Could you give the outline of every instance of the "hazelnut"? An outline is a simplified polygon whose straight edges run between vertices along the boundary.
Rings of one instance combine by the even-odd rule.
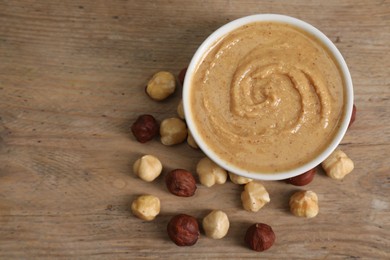
[[[272,229],[269,225],[262,223],[252,224],[248,229],[245,235],[245,241],[248,246],[253,250],[261,252],[266,250],[270,248],[274,243],[276,238],[274,233]]]
[[[169,118],[162,121],[160,126],[160,130],[161,140],[162,144],[169,146],[181,143],[187,138],[187,128],[185,122],[178,118]]]
[[[253,179],[248,178],[234,174],[234,173],[229,172],[229,177],[232,183],[233,182],[235,184],[240,184],[238,185],[245,184],[246,184],[253,181]]]
[[[227,233],[229,229],[229,220],[225,212],[218,210],[213,210],[203,219],[202,223],[206,236],[215,239],[220,239],[224,237]]]
[[[201,184],[207,187],[211,187],[215,184],[222,184],[226,182],[227,176],[227,171],[222,168],[208,158],[204,156],[198,163],[196,169],[197,173],[199,176],[199,180]]]
[[[159,101],[166,99],[169,96],[174,93],[176,86],[176,81],[174,76],[172,73],[164,71],[160,71],[160,72],[155,73],[151,79],[149,81],[146,87],[146,93],[153,99]]]
[[[290,199],[289,203],[290,207],[290,211],[295,215],[301,217],[311,218],[316,216],[317,215],[319,211],[318,202],[318,198],[316,194],[312,191],[306,191],[302,190],[304,191],[299,191],[293,194]]]
[[[348,128],[351,127],[351,126],[354,122],[356,118],[356,115],[357,109],[354,103],[353,108],[350,120],[348,127]]]
[[[321,164],[327,175],[333,179],[341,180],[342,179],[354,169],[354,164],[352,160],[342,151],[339,149],[337,149],[325,160]]]
[[[158,197],[151,195],[141,195],[136,199],[132,202],[131,207],[132,213],[139,218],[147,221],[151,221],[152,220],[159,214],[160,210],[160,201]]]
[[[183,106],[183,102],[181,99],[177,107],[177,113],[179,117],[180,118],[184,120],[185,118],[184,110]]]
[[[144,143],[151,140],[158,134],[159,128],[158,124],[154,117],[151,115],[146,114],[144,115],[140,115],[137,119],[133,124],[131,128],[133,134],[139,142]]]
[[[186,197],[188,197],[193,196],[197,188],[195,179],[191,173],[183,169],[177,169],[172,171],[167,174],[165,179],[168,190],[173,194],[177,196]]]
[[[316,168],[314,168],[300,175],[287,179],[286,180],[287,183],[297,186],[303,186],[309,184],[313,179],[316,173]]]
[[[162,165],[158,158],[154,156],[150,155],[144,155],[135,162],[133,166],[133,170],[136,175],[140,178],[145,181],[150,182],[157,178],[161,173],[162,169]]]
[[[260,210],[264,205],[270,202],[270,198],[268,193],[264,186],[260,183],[255,181],[253,181],[246,184],[244,190],[241,194],[241,198],[244,209],[248,211],[256,212]]]
[[[189,146],[195,149],[198,149],[199,148],[193,137],[193,136],[189,130],[188,133],[187,142]]]
[[[180,72],[178,76],[178,79],[182,86],[184,83],[185,77],[187,70],[187,68],[183,68]]]
[[[176,245],[181,246],[190,246],[194,245],[197,241],[200,235],[199,228],[197,220],[193,217],[185,214],[180,214],[173,217],[169,222],[167,226],[167,231],[170,238]]]

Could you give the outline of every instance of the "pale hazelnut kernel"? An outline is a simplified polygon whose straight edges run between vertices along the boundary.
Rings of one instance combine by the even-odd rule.
[[[160,132],[161,140],[162,144],[170,146],[171,145],[173,145],[181,143],[187,138],[187,128],[185,122],[178,118],[170,118],[163,120],[160,125]]]
[[[244,190],[241,194],[241,198],[244,209],[248,211],[256,212],[260,210],[264,205],[270,202],[270,198],[268,193],[264,186],[259,182],[253,181],[246,184]]]
[[[198,149],[199,148],[193,137],[192,133],[189,130],[188,133],[187,142],[189,146],[195,149]]]
[[[241,185],[242,184],[246,184],[253,181],[253,179],[244,177],[242,176],[240,176],[236,174],[229,172],[229,177],[232,183],[237,184]]]
[[[295,215],[301,217],[311,218],[316,216],[317,215],[319,211],[318,202],[318,198],[316,194],[312,191],[306,191],[302,190],[295,193],[291,196],[289,203],[290,207],[290,211]]]
[[[133,166],[133,172],[141,179],[145,181],[150,182],[157,178],[161,173],[162,169],[162,165],[158,158],[152,155],[144,155],[135,162]]]
[[[183,106],[183,102],[181,99],[177,107],[177,113],[179,117],[180,118],[184,120],[185,118],[184,110]]]
[[[131,209],[133,214],[137,217],[143,220],[150,221],[152,220],[159,214],[160,210],[160,201],[158,197],[151,195],[141,195],[136,199],[132,202]]]
[[[352,160],[342,151],[339,149],[337,149],[325,160],[321,164],[327,175],[333,179],[341,180],[342,179],[354,169],[354,164]]]
[[[169,96],[174,93],[176,86],[176,81],[175,77],[172,73],[164,71],[160,71],[160,72],[155,73],[151,79],[149,81],[146,88],[146,93],[153,99],[159,101],[166,99]]]
[[[207,187],[210,187],[216,184],[222,184],[226,182],[227,176],[227,171],[222,168],[208,158],[204,157],[198,162],[197,166],[196,171],[199,176],[199,180],[201,184]]]
[[[206,236],[215,239],[220,239],[224,237],[227,233],[229,229],[230,223],[229,225],[229,220],[226,213],[222,211],[218,210],[213,210],[204,218],[203,219],[202,223]]]

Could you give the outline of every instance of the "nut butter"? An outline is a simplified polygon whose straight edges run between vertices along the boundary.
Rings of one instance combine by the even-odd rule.
[[[339,68],[330,52],[313,36],[291,25],[277,22],[254,22],[242,26],[225,35],[215,42],[202,57],[190,79],[189,100],[192,112],[193,122],[200,137],[215,154],[235,167],[255,172],[275,173],[292,169],[306,163],[322,152],[338,130],[343,114],[345,90],[343,79]]]

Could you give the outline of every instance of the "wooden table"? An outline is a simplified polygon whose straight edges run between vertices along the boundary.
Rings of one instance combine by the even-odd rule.
[[[45,258],[157,259],[261,258],[274,259],[390,259],[390,71],[390,1],[339,0],[315,1],[118,1],[0,0],[0,259],[41,259]],[[209,188],[199,185],[197,193],[193,198],[178,198],[167,191],[162,176],[152,183],[143,182],[132,174],[132,164],[141,154],[155,154],[164,164],[163,174],[174,168],[184,168],[194,172],[196,164],[203,154],[183,144],[172,147],[163,146],[157,139],[146,144],[138,143],[128,129],[140,113],[151,113],[159,120],[176,115],[176,107],[181,95],[180,91],[164,102],[151,101],[144,93],[145,84],[154,71],[167,70],[176,74],[187,65],[198,46],[211,32],[228,21],[254,13],[281,13],[302,19],[321,29],[338,47],[348,63],[354,82],[357,119],[340,146],[355,161],[355,170],[342,181],[331,180],[321,171],[312,183],[302,188],[279,182],[264,182],[272,201],[256,214],[241,209],[240,194],[243,188],[230,182]],[[226,238],[215,241],[202,235],[196,246],[184,248],[175,246],[166,235],[166,224],[175,213],[186,213],[201,219],[212,209],[221,209],[228,214],[232,225]],[[298,189],[310,189],[318,193],[321,211],[315,219],[303,219],[293,216],[288,209],[289,196]],[[246,228],[254,222],[263,222],[272,226],[278,238],[272,248],[262,253],[249,250],[242,241]],[[128,208],[132,200],[143,192],[153,194],[161,198],[162,211],[155,221],[146,222],[134,217]]]

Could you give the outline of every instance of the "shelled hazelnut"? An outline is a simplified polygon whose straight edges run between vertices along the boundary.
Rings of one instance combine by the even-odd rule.
[[[167,231],[170,238],[176,245],[181,246],[191,246],[196,243],[200,236],[199,228],[197,220],[193,217],[189,215],[184,214],[180,214],[173,217],[169,222],[167,226]]]
[[[355,122],[357,110],[356,106],[354,103],[352,113],[348,127],[348,128],[351,127],[354,122]]]
[[[199,149],[199,147],[196,142],[194,138],[193,137],[193,136],[189,130],[188,133],[187,142],[189,146],[195,149]]]
[[[183,102],[181,99],[177,107],[177,113],[179,117],[179,118],[184,120],[185,118],[184,110],[183,106]]]
[[[160,132],[161,140],[162,144],[169,146],[177,144],[184,142],[187,137],[187,128],[185,122],[178,118],[169,118],[162,121],[160,127]]]
[[[229,172],[229,177],[232,183],[233,182],[235,184],[240,184],[238,185],[246,184],[253,181],[253,179],[244,177],[233,173]]]
[[[270,198],[268,193],[264,186],[259,182],[255,181],[253,181],[246,184],[244,190],[241,194],[242,206],[243,204],[244,209],[248,211],[255,212],[259,211],[264,205],[270,202]]]
[[[184,84],[185,76],[187,71],[187,67],[185,68],[183,68],[180,72],[178,76],[178,79],[182,86]]]
[[[309,184],[313,180],[316,173],[316,168],[314,168],[300,175],[287,179],[286,180],[287,183],[297,186],[303,186]]]
[[[145,181],[150,182],[157,178],[161,173],[162,169],[162,165],[159,159],[156,157],[152,155],[144,155],[135,162],[133,166],[133,172],[141,179]]]
[[[158,197],[151,195],[141,195],[132,202],[131,207],[132,213],[139,218],[147,221],[151,221],[152,220],[159,214],[160,210],[160,201]]]
[[[224,237],[227,233],[230,225],[228,217],[226,213],[220,210],[212,210],[204,219],[203,217],[202,225],[205,232],[206,236],[215,239],[220,239]]]
[[[154,117],[152,115],[144,114],[145,115],[140,115],[135,122],[131,125],[131,130],[133,134],[139,142],[144,143],[151,140],[156,136],[157,136],[159,131],[159,127],[158,123]]]
[[[301,217],[311,218],[315,217],[318,213],[319,211],[318,202],[318,198],[315,192],[311,191],[306,191],[302,190],[295,193],[291,196],[289,203],[290,207],[290,211],[295,215]]]
[[[166,99],[168,97],[172,94],[173,94],[176,88],[176,80],[173,74],[169,72],[165,71],[161,71],[156,73],[155,73],[151,79],[149,81],[146,87],[146,93],[153,99],[159,101]]]
[[[200,183],[206,187],[210,187],[216,184],[222,184],[226,182],[227,176],[227,171],[222,168],[208,158],[204,156],[198,163],[196,169],[197,175],[198,173]]]
[[[325,160],[321,164],[327,175],[333,179],[341,180],[348,174],[352,172],[354,168],[354,164],[352,160],[342,151],[339,149],[337,149]]]
[[[268,249],[274,244],[276,237],[273,230],[269,225],[262,223],[252,224],[248,229],[245,235],[245,241],[248,246],[253,250],[260,252],[264,251]]]
[[[194,195],[197,188],[195,179],[191,173],[183,169],[177,169],[172,171],[167,174],[165,179],[168,190],[173,194],[177,196],[184,197],[190,197]]]

